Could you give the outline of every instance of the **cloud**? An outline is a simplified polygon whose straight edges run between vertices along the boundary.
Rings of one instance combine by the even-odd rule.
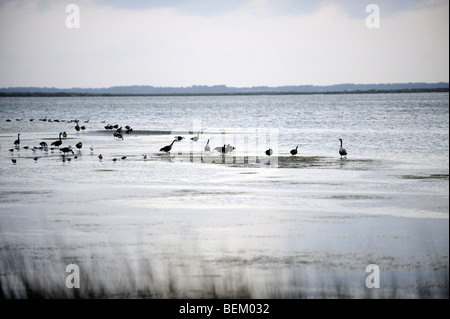
[[[400,5],[387,16],[381,1],[381,29],[367,29],[365,25],[366,11],[362,9],[362,17],[357,18],[348,11],[352,1],[324,1],[317,5],[301,6],[303,1],[255,1],[236,1],[228,7],[213,13],[204,8],[193,14],[185,7],[197,2],[183,1],[184,5],[177,1],[152,2],[153,6],[137,1],[129,1],[129,8],[122,8],[125,2],[79,1],[81,29],[68,29],[65,25],[65,3],[57,1],[5,1],[0,8],[0,37],[3,44],[0,48],[0,86],[20,86],[25,85],[67,87],[77,86],[98,87],[121,85],[187,86],[224,84],[234,86],[315,84],[319,85],[349,82],[366,83],[431,81],[448,81],[448,3],[437,2],[431,5],[419,0],[407,10]]]

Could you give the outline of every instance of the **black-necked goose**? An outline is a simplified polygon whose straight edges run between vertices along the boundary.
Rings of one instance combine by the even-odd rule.
[[[347,153],[346,149],[343,148],[343,143],[342,139],[338,139],[340,140],[340,145],[339,154],[341,155],[341,159],[344,155],[345,159],[347,157]]]
[[[171,144],[164,147],[160,149],[160,151],[168,153],[170,153],[170,152],[172,148],[173,144],[176,140],[173,140]]]

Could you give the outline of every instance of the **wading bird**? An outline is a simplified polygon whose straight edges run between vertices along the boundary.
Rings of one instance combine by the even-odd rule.
[[[50,144],[53,146],[58,147],[62,144],[62,140],[61,137],[62,133],[59,133],[59,140],[55,141]]]
[[[176,140],[173,140],[171,144],[164,147],[160,149],[160,151],[168,153],[170,153],[170,152],[172,148],[173,144]]]
[[[21,145],[20,144],[20,134],[18,134],[17,140],[14,141],[14,145],[17,146]]]
[[[298,150],[298,145],[296,148],[291,150],[290,153],[293,157],[294,156],[297,154]]]
[[[340,153],[342,159],[343,155],[346,159],[347,157],[347,153],[346,149],[343,148],[343,143],[342,139],[338,139],[340,140],[340,144],[339,155]]]
[[[64,147],[59,150],[64,153],[64,155],[67,153],[72,152],[72,154],[74,154],[73,150],[69,147]]]

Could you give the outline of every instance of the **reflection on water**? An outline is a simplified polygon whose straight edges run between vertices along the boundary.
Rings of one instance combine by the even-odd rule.
[[[354,296],[371,297],[443,297],[448,288],[448,94],[375,94],[371,95],[314,96],[199,97],[0,98],[0,220],[2,289],[11,289],[21,296],[20,280],[15,277],[19,268],[25,271],[21,281],[32,283],[40,293],[49,286],[56,289],[46,297],[65,297],[68,291],[58,289],[67,263],[78,263],[98,296],[209,297],[214,290],[221,297],[317,298]],[[365,267],[369,264],[380,265],[384,290],[374,295],[364,287]],[[41,141],[54,142],[64,130],[69,134],[60,147],[71,147],[75,151],[64,158],[58,148],[39,149]],[[134,130],[118,140],[103,126],[117,124]],[[158,150],[179,135],[185,138],[175,143],[169,155]],[[33,276],[37,269],[53,280],[47,286]],[[340,137],[349,153],[345,160],[338,154]],[[222,155],[221,147],[229,144],[237,148]],[[87,130],[75,132],[76,118]],[[16,150],[13,143],[20,132],[21,146]],[[288,152],[297,146],[298,154],[294,157]],[[203,150],[208,139],[212,151]],[[269,157],[264,152],[273,148],[273,155]],[[199,132],[199,142],[190,141]],[[81,150],[74,147],[79,141],[83,144]]]

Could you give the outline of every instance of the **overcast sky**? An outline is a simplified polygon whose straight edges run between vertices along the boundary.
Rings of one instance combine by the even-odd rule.
[[[367,0],[314,1],[310,0],[158,0],[151,1],[99,0],[62,1],[58,0],[0,0],[0,87],[31,86],[64,88],[79,87],[99,88],[120,85],[144,85],[161,86],[224,85],[236,87],[298,85],[326,85],[346,83],[449,82],[449,0]],[[366,6],[372,2],[379,7],[380,28],[367,28],[366,18],[375,12],[366,12]],[[66,6],[73,3],[79,7],[79,28],[68,28]],[[69,19],[70,25],[76,20]]]

